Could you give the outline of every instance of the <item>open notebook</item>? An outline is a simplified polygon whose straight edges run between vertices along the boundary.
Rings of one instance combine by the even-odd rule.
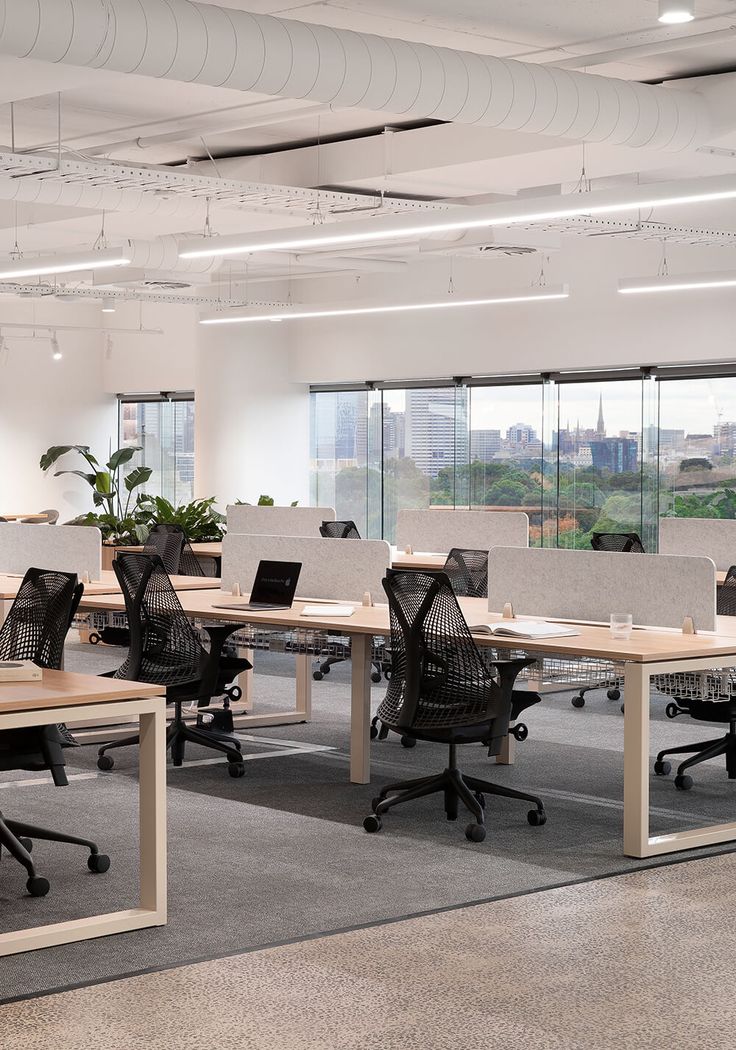
[[[579,635],[579,631],[567,625],[543,621],[521,620],[504,620],[494,623],[475,625],[470,627],[471,633],[486,634],[495,636],[525,639],[540,639]]]

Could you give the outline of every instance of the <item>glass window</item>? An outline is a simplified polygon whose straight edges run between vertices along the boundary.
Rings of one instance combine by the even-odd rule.
[[[380,422],[375,413],[375,396],[368,391],[314,392],[311,397],[311,501],[314,506],[334,507],[338,519],[353,520],[363,537],[380,536],[380,501],[371,500],[369,521],[369,491],[380,482],[380,462],[369,461],[369,453],[373,457],[376,438],[371,432]]]
[[[558,387],[558,404],[556,441],[558,450],[557,546],[589,549],[593,531],[643,533],[642,480],[642,425],[643,395],[641,379],[605,382],[560,383]]]
[[[163,496],[175,505],[190,502],[193,498],[195,431],[195,400],[126,400],[119,402],[119,445],[141,445],[143,450],[133,458],[128,469],[141,465],[150,467],[153,472],[150,479],[141,489],[147,493]]]
[[[714,377],[660,381],[659,477],[659,508],[661,516],[736,518],[736,378]]]
[[[530,520],[530,543],[539,546],[542,542],[543,432],[543,388],[540,381],[539,385],[520,386],[474,387],[470,388],[469,475],[470,506],[474,509],[514,510],[527,512]]]

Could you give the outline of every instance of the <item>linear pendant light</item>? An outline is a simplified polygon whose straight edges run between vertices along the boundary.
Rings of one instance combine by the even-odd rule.
[[[261,309],[224,311],[205,314],[200,318],[200,324],[207,325],[232,324],[259,322],[277,322],[294,320],[408,312],[454,308],[464,308],[565,299],[569,297],[568,285],[547,285],[478,299],[457,299],[450,297],[442,300],[419,303],[335,306],[298,306],[293,309],[278,309],[266,312]]]
[[[97,269],[126,266],[131,262],[131,249],[127,248],[91,249],[81,253],[42,257],[31,259],[20,258],[0,263],[0,279],[11,279]]]
[[[439,233],[556,220],[580,216],[627,212],[655,207],[702,203],[736,198],[736,177],[729,175],[686,180],[676,180],[614,191],[597,191],[524,199],[479,206],[453,207],[420,217],[404,214],[356,221],[297,227],[280,231],[247,232],[235,235],[205,237],[184,241],[180,244],[179,257],[185,259],[240,255],[271,251],[297,251],[337,246],[377,243],[410,238],[421,238]]]
[[[736,271],[714,271],[701,273],[683,274],[636,278],[626,278],[619,280],[618,289],[619,294],[637,294],[725,288],[736,287]]]

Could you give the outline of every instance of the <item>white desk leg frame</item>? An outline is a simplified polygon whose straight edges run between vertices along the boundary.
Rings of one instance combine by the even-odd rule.
[[[370,782],[370,754],[371,672],[372,638],[369,634],[354,634],[351,638],[351,659],[352,663],[351,686],[351,732],[350,779],[352,783],[365,784]]]
[[[130,721],[139,717],[141,738],[140,753],[139,813],[140,829],[140,906],[131,909],[0,934],[0,957],[17,953],[165,924],[167,919],[166,846],[166,794],[165,705],[162,698],[114,702],[103,705],[110,716],[125,715]],[[95,711],[95,705],[0,715],[0,729],[52,724],[59,722],[73,723],[90,719]]]
[[[734,658],[713,657],[707,660],[682,660],[648,664],[627,663],[625,669],[624,766],[624,853],[628,856],[643,858],[736,840],[736,823],[721,824],[654,836],[649,835],[649,787],[652,770],[649,724],[651,678],[659,674],[704,670],[716,666],[723,666]]]

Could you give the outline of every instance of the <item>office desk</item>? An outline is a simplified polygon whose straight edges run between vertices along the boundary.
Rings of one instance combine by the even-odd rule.
[[[628,856],[647,857],[736,839],[736,822],[654,837],[649,836],[649,717],[651,677],[662,674],[702,670],[715,666],[736,666],[736,624],[732,629],[725,618],[720,618],[718,633],[691,635],[665,630],[634,630],[629,640],[613,639],[607,627],[581,625],[579,635],[526,642],[518,639],[476,636],[479,645],[573,657],[583,656],[624,663],[624,851]],[[191,617],[232,621],[284,629],[324,630],[349,636],[352,650],[350,780],[355,783],[370,782],[370,681],[372,637],[390,635],[388,606],[357,607],[353,617],[301,617],[304,602],[295,602],[292,609],[281,611],[255,611],[216,609],[213,604],[227,605],[248,600],[200,590],[179,595],[186,612]],[[501,619],[500,615],[488,613],[485,599],[459,599],[469,624]],[[82,606],[120,610],[122,599],[104,596],[84,598]]]
[[[3,622],[18,591],[23,578],[20,574],[0,574],[0,626]],[[117,578],[112,570],[102,570],[100,580],[84,583],[85,594],[93,596],[111,593],[121,594]],[[218,586],[219,581],[214,578],[185,576],[176,575],[170,577],[175,590],[179,591],[188,590],[208,590]]]
[[[22,513],[18,513],[14,514],[2,514],[0,517],[7,522],[24,521],[27,523],[35,523],[45,521],[47,520],[46,515],[37,513],[30,513],[26,514]]]
[[[41,682],[0,683],[0,730],[60,723],[72,724],[98,716],[102,708],[109,716],[124,716],[129,720],[138,719],[140,724],[139,824],[140,832],[140,903],[136,908],[0,934],[0,956],[165,924],[167,919],[166,848],[166,734],[165,700],[161,687],[47,669]],[[49,809],[53,810],[54,785],[49,778]],[[77,883],[81,894],[83,882],[81,878]]]
[[[396,555],[392,558],[392,568],[417,571],[426,570],[431,570],[438,571],[444,568],[447,558],[446,554],[430,552],[415,552],[411,554],[407,554],[399,550]]]
[[[214,541],[207,543],[199,543],[195,542],[191,544],[192,550],[198,557],[219,559],[222,555],[222,541]],[[114,550],[122,552],[135,552],[139,553],[143,551],[143,545],[118,546]]]

